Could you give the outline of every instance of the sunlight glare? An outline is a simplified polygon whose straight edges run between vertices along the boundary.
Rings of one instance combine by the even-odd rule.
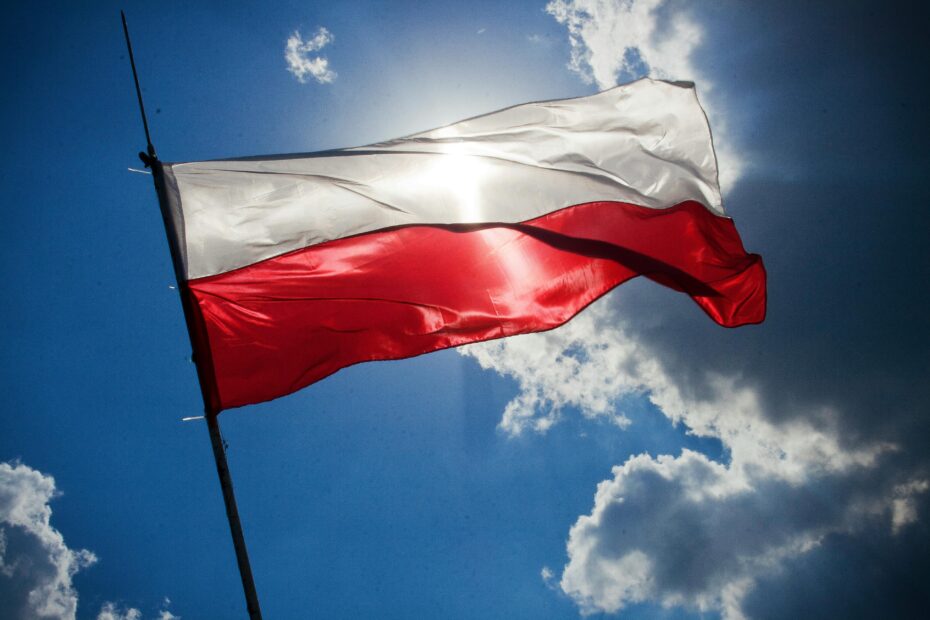
[[[453,200],[457,202],[464,222],[481,222],[480,188],[482,177],[486,174],[480,156],[467,154],[465,145],[460,142],[450,142],[442,145],[441,152],[445,155],[438,158],[431,172],[427,177],[434,183],[446,189]],[[436,132],[435,137],[441,139],[457,137],[457,131],[452,127],[445,127]]]

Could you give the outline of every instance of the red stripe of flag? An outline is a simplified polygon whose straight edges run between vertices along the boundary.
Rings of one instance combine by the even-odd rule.
[[[731,220],[713,214],[697,202],[685,202],[669,209],[656,210],[618,202],[590,202],[563,209],[519,225],[498,224],[400,227],[344,238],[295,251],[223,274],[189,281],[201,333],[195,337],[210,342],[197,350],[210,352],[218,410],[269,400],[295,391],[352,364],[373,360],[399,359],[458,345],[557,327],[615,286],[640,274],[690,295],[711,318],[727,327],[762,322],[766,311],[765,273],[760,256],[746,253]]]

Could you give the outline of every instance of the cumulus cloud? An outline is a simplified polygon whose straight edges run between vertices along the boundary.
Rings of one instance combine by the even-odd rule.
[[[617,406],[626,395],[648,397],[674,424],[683,424],[695,435],[720,439],[731,455],[732,462],[744,477],[750,469],[790,481],[801,481],[809,471],[842,471],[853,465],[868,466],[891,445],[878,444],[852,452],[841,447],[835,429],[835,416],[828,407],[810,411],[805,421],[777,425],[767,418],[756,389],[740,383],[737,377],[708,373],[702,400],[684,393],[648,344],[628,329],[605,297],[557,330],[480,343],[459,349],[462,354],[474,358],[484,368],[514,379],[520,388],[517,395],[506,407],[499,427],[512,436],[528,430],[545,431],[558,421],[566,407],[573,407],[586,417],[607,419],[625,428],[630,421]]]
[[[294,75],[300,83],[304,83],[311,78],[322,84],[331,83],[336,79],[337,73],[330,69],[329,61],[326,57],[316,54],[334,40],[332,33],[324,27],[320,27],[313,36],[306,40],[303,39],[299,31],[295,31],[287,40],[284,54],[288,71]]]
[[[545,431],[558,421],[566,407],[575,407],[588,417],[604,417],[625,428],[630,420],[616,409],[617,400],[624,395],[641,392],[642,381],[637,378],[649,369],[634,367],[644,358],[634,350],[636,345],[616,329],[600,329],[608,314],[605,304],[596,304],[567,324],[554,331],[502,339],[460,348],[460,353],[472,357],[484,368],[515,379],[520,387],[519,395],[506,406],[500,426],[509,435],[518,435],[526,430]]]
[[[546,11],[567,28],[570,46],[569,68],[588,83],[595,83],[602,89],[610,88],[618,83],[646,75],[664,79],[695,81],[714,133],[722,188],[727,189],[737,181],[744,166],[744,161],[735,149],[720,105],[713,93],[714,82],[695,65],[693,58],[704,39],[704,30],[695,17],[682,10],[667,10],[670,0],[552,0],[546,7]]]
[[[97,617],[97,620],[141,620],[142,616],[141,611],[132,607],[122,612],[115,603],[107,602],[102,607]]]
[[[694,435],[719,439],[727,449],[736,481],[764,475],[791,483],[802,483],[812,473],[841,473],[853,467],[871,467],[881,455],[894,450],[894,446],[884,441],[853,448],[841,446],[835,413],[829,407],[814,408],[798,419],[777,423],[766,412],[757,389],[736,377],[707,372],[701,395],[685,394],[648,344],[628,329],[605,297],[558,330],[476,344],[460,349],[461,354],[475,358],[482,367],[515,379],[520,391],[506,407],[499,427],[512,436],[528,430],[545,431],[558,421],[564,407],[573,407],[588,418],[606,418],[625,428],[630,422],[616,406],[626,396],[647,397],[672,423],[683,425]],[[898,497],[905,498],[924,489],[919,483],[899,488]]]
[[[95,620],[142,620],[143,616],[140,610],[135,608],[130,607],[123,610],[116,604],[112,602],[106,602],[102,607]],[[155,620],[181,620],[181,616],[176,616],[166,610],[161,610]]]
[[[79,597],[71,582],[77,572],[95,563],[97,559],[91,551],[70,549],[59,532],[50,523],[52,513],[49,503],[57,494],[54,479],[23,464],[0,463],[0,597],[6,618],[29,620],[36,618],[74,619]]]
[[[673,14],[665,25],[660,23],[657,11],[667,0],[606,1],[602,0],[555,0],[546,5],[546,11],[568,29],[571,52],[569,67],[589,83],[595,83],[602,88],[608,88],[616,84],[619,77],[634,77],[645,68],[654,73],[655,77],[675,79],[691,79],[697,72],[691,61],[691,55],[701,42],[704,32],[691,17],[681,13]]]
[[[74,550],[67,546],[61,533],[51,525],[52,510],[49,503],[59,495],[54,478],[23,464],[0,462],[0,610],[4,619],[15,620],[33,620],[40,618],[51,620],[75,620],[78,604],[78,594],[72,583],[74,574],[98,562],[96,555],[88,550]],[[142,620],[141,611],[131,607],[122,612],[116,604],[107,602],[100,610],[96,620]],[[157,620],[180,620],[166,609],[161,609]],[[171,601],[165,599],[162,607],[167,607]]]
[[[853,465],[841,476],[812,472],[801,483],[764,476],[747,477],[738,468],[714,462],[701,454],[685,450],[679,457],[638,455],[613,469],[613,478],[599,484],[591,514],[580,517],[571,530],[568,543],[569,561],[562,574],[561,587],[586,611],[616,612],[632,602],[655,601],[665,606],[682,606],[701,611],[720,611],[725,619],[744,619],[743,602],[759,578],[778,570],[782,563],[818,547],[827,535],[860,532],[878,520],[887,520],[894,496],[873,493],[865,482],[870,467]]]
[[[591,513],[580,517],[569,533],[568,557],[558,585],[585,612],[616,612],[629,605],[648,601],[706,611],[719,611],[728,619],[744,618],[743,602],[760,578],[777,571],[782,564],[815,549],[826,536],[859,532],[880,520],[895,533],[918,519],[916,498],[929,489],[926,479],[886,480],[879,464],[896,453],[896,445],[879,441],[844,446],[837,413],[827,406],[813,407],[803,415],[781,420],[769,413],[756,387],[742,377],[707,371],[700,390],[684,390],[646,340],[636,335],[603,299],[558,330],[473,345],[461,350],[485,368],[516,380],[520,392],[506,407],[500,425],[507,434],[548,430],[570,407],[588,418],[605,418],[625,427],[630,423],[621,410],[627,396],[647,398],[673,423],[682,425],[692,434],[720,439],[729,458],[724,464],[685,449],[679,457],[639,455],[613,469],[613,477],[599,484]],[[546,567],[541,574],[546,583],[557,583],[553,572]]]
[[[545,566],[540,570],[540,576],[546,586],[551,589],[555,589],[554,580],[555,575],[549,567]]]
[[[892,534],[898,534],[904,527],[917,521],[918,516],[917,505],[918,496],[927,492],[930,487],[930,482],[926,479],[914,479],[896,486],[894,490],[894,498],[892,502],[892,515],[891,522]]]

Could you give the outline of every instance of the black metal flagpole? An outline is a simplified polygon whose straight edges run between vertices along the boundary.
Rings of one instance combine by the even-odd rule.
[[[172,231],[173,225],[164,194],[165,184],[163,170],[151,140],[125,15],[121,10],[122,22],[147,144],[145,153],[138,153],[145,166],[151,168],[166,230],[175,274],[191,345],[195,351],[194,360],[197,367],[198,378],[204,403],[205,416],[236,556],[250,620],[261,620],[261,613],[237,506],[218,420],[218,414],[210,404],[205,378],[206,369],[198,359],[193,333],[194,317],[190,299],[185,290],[186,275],[182,267],[181,254]]]

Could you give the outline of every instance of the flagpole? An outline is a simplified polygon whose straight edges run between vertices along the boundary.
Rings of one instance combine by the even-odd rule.
[[[151,140],[148,123],[134,59],[133,51],[129,34],[125,13],[121,10],[121,18],[130,61],[131,65],[137,97],[144,129],[146,139],[148,156],[152,158],[156,158],[156,152]]]
[[[180,251],[171,232],[173,226],[164,193],[165,189],[164,174],[151,139],[125,14],[121,10],[121,18],[135,85],[136,92],[146,138],[146,152],[140,152],[139,156],[145,166],[151,168],[168,241],[174,271],[191,346],[194,351],[194,358],[203,400],[206,421],[232,539],[250,620],[261,620],[262,617],[238,510],[218,419],[218,412],[212,404],[206,388],[205,374],[207,370],[198,358],[192,329],[195,324],[192,303],[186,289],[186,276],[181,259]]]
[[[261,620],[261,613],[245,541],[226,457],[224,442],[221,435],[217,414],[207,413],[206,418],[218,476],[221,484],[226,512],[229,523],[244,593],[246,598],[248,612],[251,620]]]

